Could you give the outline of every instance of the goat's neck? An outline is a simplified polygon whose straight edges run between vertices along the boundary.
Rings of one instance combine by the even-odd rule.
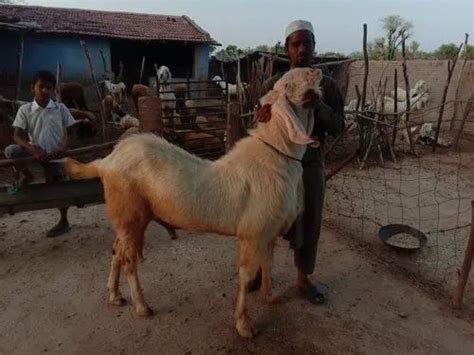
[[[306,150],[306,145],[297,144],[290,141],[287,128],[283,120],[273,116],[270,121],[266,123],[260,123],[257,128],[251,131],[250,134],[270,145],[285,155],[301,160]],[[306,132],[311,132],[314,124],[314,118],[312,109],[304,108],[300,106],[292,105],[294,112],[301,120],[301,122]],[[273,107],[272,109],[272,117],[274,114]]]

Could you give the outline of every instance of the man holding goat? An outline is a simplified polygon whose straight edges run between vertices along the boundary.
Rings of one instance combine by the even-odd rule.
[[[297,288],[312,304],[322,304],[326,302],[326,297],[317,286],[312,283],[308,276],[314,272],[324,204],[325,177],[323,147],[326,134],[337,136],[344,130],[344,120],[343,116],[344,102],[341,94],[334,80],[324,75],[320,84],[323,94],[314,111],[315,123],[313,134],[319,137],[322,146],[316,148],[309,145],[302,160],[303,168],[303,180],[305,192],[304,202],[305,206],[304,213],[299,216],[284,238],[290,240],[290,245],[294,252],[295,265],[297,269]],[[301,67],[311,67],[313,56],[315,48],[315,38],[312,24],[308,21],[296,20],[288,25],[285,32],[285,45],[290,63],[291,69]],[[268,122],[271,117],[271,108],[268,104],[260,108],[258,115],[260,122]],[[277,80],[281,78],[284,73],[278,73],[264,83],[263,95],[272,89]],[[251,282],[249,290],[255,290],[261,287],[261,272],[256,279]]]

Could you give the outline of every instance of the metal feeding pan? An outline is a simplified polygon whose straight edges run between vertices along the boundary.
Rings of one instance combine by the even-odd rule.
[[[378,234],[380,239],[387,245],[397,250],[408,251],[413,251],[418,250],[425,246],[427,242],[427,238],[424,233],[410,226],[402,224],[390,224],[380,228]]]

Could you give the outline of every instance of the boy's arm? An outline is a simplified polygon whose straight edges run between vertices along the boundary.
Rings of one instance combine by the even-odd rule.
[[[45,160],[47,154],[45,150],[38,146],[32,145],[29,142],[29,137],[27,133],[22,129],[18,127],[14,127],[14,142],[20,146],[37,159],[41,161]]]

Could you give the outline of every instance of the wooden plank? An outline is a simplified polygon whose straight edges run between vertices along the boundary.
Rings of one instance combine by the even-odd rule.
[[[23,187],[15,194],[8,194],[6,188],[0,189],[0,215],[7,213],[12,214],[25,211],[30,211],[51,208],[57,208],[75,206],[81,207],[87,204],[98,203],[104,203],[104,198],[103,187],[99,179],[91,179],[89,180],[77,180],[28,185]]]
[[[66,152],[64,156],[76,156],[88,153],[97,152],[113,148],[117,141],[113,141],[109,142],[100,144],[87,146],[70,150]],[[11,166],[15,164],[24,164],[35,163],[37,162],[36,158],[32,157],[28,157],[26,158],[6,159],[0,160],[0,167]]]

